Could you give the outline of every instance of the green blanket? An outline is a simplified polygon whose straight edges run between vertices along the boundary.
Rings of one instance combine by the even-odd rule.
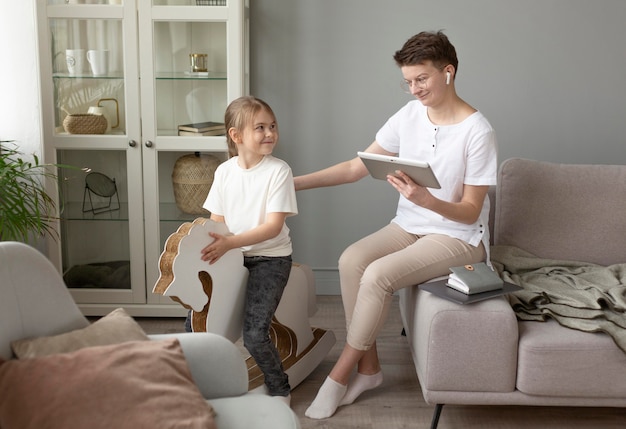
[[[508,246],[492,246],[491,251],[491,259],[494,266],[504,280],[522,286],[523,290],[509,294],[509,300],[519,320],[545,321],[549,317],[554,319],[563,326],[587,332],[604,332],[612,337],[619,348],[626,353],[626,263],[604,266],[582,262],[539,258],[519,248]]]

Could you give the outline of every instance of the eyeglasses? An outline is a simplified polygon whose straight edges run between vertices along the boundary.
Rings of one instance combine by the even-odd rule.
[[[427,87],[430,79],[433,75],[429,75],[425,76],[421,76],[413,80],[403,80],[400,85],[404,92],[408,94],[412,94],[411,90],[413,86],[417,86],[417,87],[422,89]],[[445,67],[443,67],[438,70],[443,71]]]
[[[430,76],[423,76],[413,80],[403,80],[400,85],[403,91],[408,94],[412,94],[411,90],[413,86],[417,86],[419,88],[423,88],[427,87],[429,79],[432,77]]]

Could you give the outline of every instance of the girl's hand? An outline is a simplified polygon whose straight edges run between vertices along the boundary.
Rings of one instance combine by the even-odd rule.
[[[423,207],[427,207],[429,203],[433,198],[432,194],[424,187],[417,184],[407,175],[403,172],[399,170],[395,172],[398,176],[388,175],[387,180],[396,190],[408,200],[417,205]]]
[[[208,264],[213,264],[219,260],[224,254],[233,248],[230,244],[229,237],[215,233],[211,232],[208,234],[215,240],[201,250],[201,260],[210,262]]]

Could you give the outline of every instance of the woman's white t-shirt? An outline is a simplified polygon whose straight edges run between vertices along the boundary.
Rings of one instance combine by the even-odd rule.
[[[236,157],[231,158],[218,166],[215,172],[213,183],[203,207],[210,212],[224,217],[227,226],[230,232],[236,235],[250,230],[266,222],[268,213],[282,212],[292,216],[298,213],[295,190],[292,172],[288,164],[281,160],[270,155],[266,155],[258,164],[249,169],[244,169],[239,166]],[[281,232],[274,238],[242,248],[245,256],[289,256],[292,252],[292,246],[288,227],[284,224]]]
[[[433,170],[441,185],[441,189],[428,189],[434,196],[444,201],[459,202],[463,192],[463,185],[488,186],[496,185],[497,177],[497,145],[495,132],[485,117],[479,112],[474,113],[458,124],[448,125],[435,125],[429,120],[426,107],[417,100],[410,102],[390,118],[376,134],[376,140],[381,147],[387,151],[395,153],[400,157],[428,162]],[[489,233],[488,224],[490,205],[488,195],[485,199],[479,219],[473,224],[469,225],[450,220],[432,211],[416,205],[400,196],[396,216],[392,221],[396,223],[408,232],[419,235],[438,233],[460,239],[474,246],[482,241],[489,250]]]

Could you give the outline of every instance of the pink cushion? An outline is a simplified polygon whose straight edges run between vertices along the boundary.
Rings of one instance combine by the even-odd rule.
[[[170,428],[176,427],[195,428],[215,428],[213,409],[204,399],[193,381],[180,345],[177,339],[159,341],[135,341],[118,344],[84,348],[78,351],[22,360],[0,361],[0,428],[119,428],[123,427]]]

